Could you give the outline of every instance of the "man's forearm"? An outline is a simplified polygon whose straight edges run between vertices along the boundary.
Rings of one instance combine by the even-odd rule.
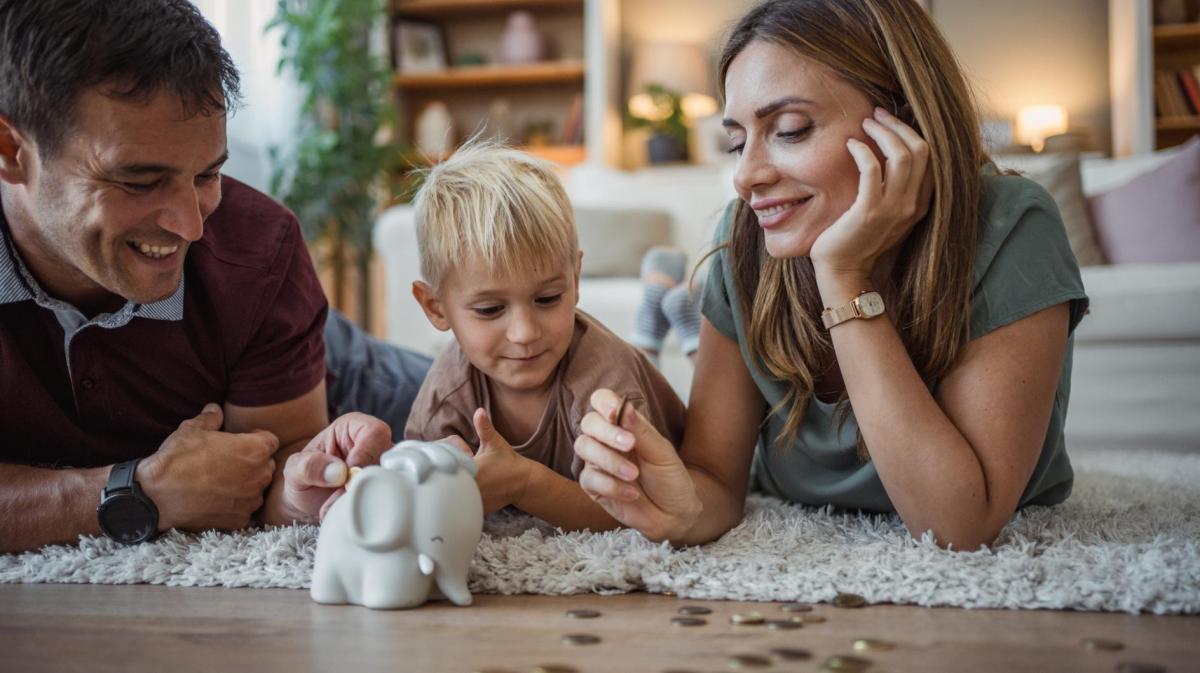
[[[100,533],[96,512],[102,490],[107,482],[110,467],[82,469],[47,469],[20,465],[0,464],[0,552],[17,552],[36,549],[48,544],[75,542],[79,535],[95,535]]]

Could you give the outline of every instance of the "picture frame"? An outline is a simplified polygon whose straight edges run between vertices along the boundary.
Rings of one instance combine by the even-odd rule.
[[[400,73],[405,74],[439,72],[446,69],[448,62],[444,36],[440,25],[434,22],[418,21],[405,19],[396,21],[393,28],[393,52],[396,70]]]

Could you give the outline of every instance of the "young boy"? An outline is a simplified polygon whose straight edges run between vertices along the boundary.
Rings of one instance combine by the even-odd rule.
[[[456,339],[434,363],[414,403],[404,437],[431,441],[457,435],[474,449],[486,515],[510,504],[565,530],[607,530],[617,523],[584,493],[576,481],[583,464],[575,459],[573,447],[594,391],[604,387],[626,397],[629,406],[677,445],[683,434],[685,407],[658,370],[637,349],[576,308],[581,258],[570,203],[551,165],[518,151],[486,143],[471,143],[429,171],[415,201],[422,278],[413,285],[413,294],[436,329],[452,331]]]

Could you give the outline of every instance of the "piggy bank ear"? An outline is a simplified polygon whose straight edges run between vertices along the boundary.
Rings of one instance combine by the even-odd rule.
[[[349,501],[351,537],[360,546],[372,551],[385,551],[395,549],[406,543],[413,509],[409,505],[409,485],[401,473],[377,467],[367,467],[352,483],[346,495]]]

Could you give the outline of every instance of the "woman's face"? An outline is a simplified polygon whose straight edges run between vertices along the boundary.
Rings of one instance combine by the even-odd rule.
[[[766,250],[773,258],[807,256],[818,236],[850,208],[858,193],[859,172],[846,144],[852,136],[876,148],[863,130],[862,121],[873,114],[873,107],[867,97],[823,65],[775,45],[757,39],[746,46],[730,65],[726,77],[725,125],[738,156],[734,182],[738,195],[751,206],[764,232]]]

